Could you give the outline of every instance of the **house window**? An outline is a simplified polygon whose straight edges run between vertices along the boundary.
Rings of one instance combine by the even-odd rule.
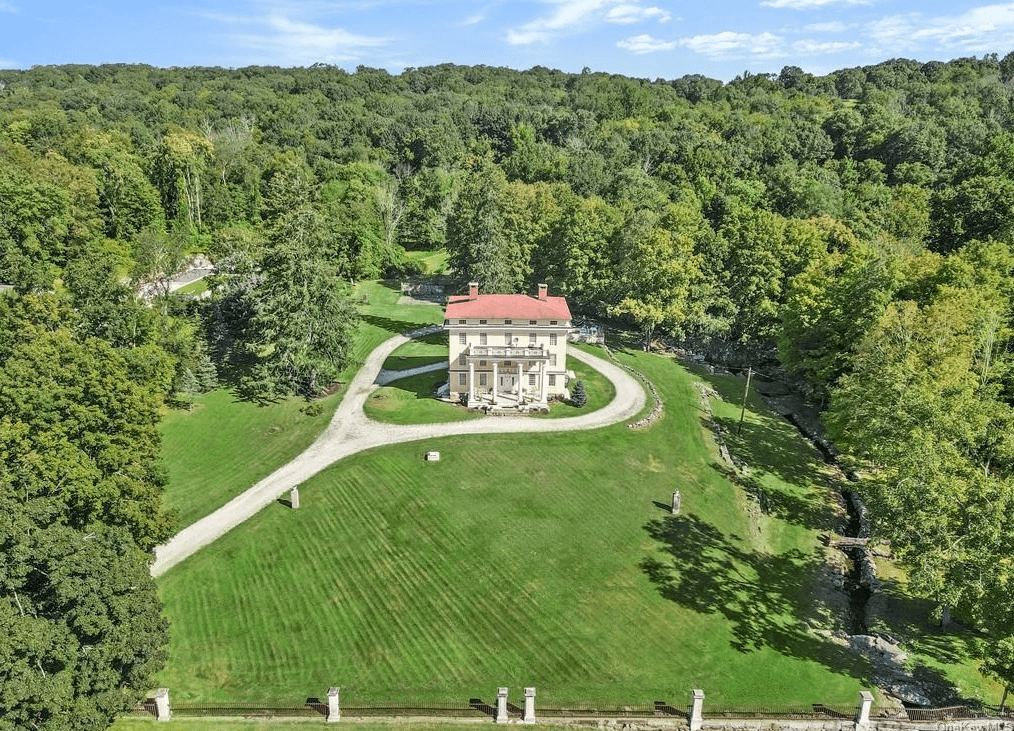
[[[557,325],[559,321],[555,320],[550,320],[549,324],[552,325]]]
[[[505,325],[509,325],[512,324],[512,320],[510,319],[505,319],[504,322]]]
[[[552,387],[556,386],[556,376],[557,375],[553,374],[548,375],[549,381],[548,385]]]
[[[557,364],[557,355],[555,354],[550,354],[550,360],[549,365],[555,367]]]
[[[510,361],[505,361],[503,364],[504,368],[508,368],[512,366],[512,362]]]
[[[506,333],[505,334],[505,344],[509,346],[510,345],[511,345],[513,341],[513,337],[512,333],[508,332]]]
[[[458,324],[462,325],[466,324],[467,320],[463,319],[459,319],[458,322]]]
[[[549,342],[550,346],[554,346],[558,344],[558,335],[555,333],[551,333]]]
[[[479,366],[481,367],[485,367],[487,365],[487,361],[483,360],[480,360],[479,362]]]
[[[537,321],[535,320],[530,320],[529,323],[531,325],[537,325]]]
[[[529,374],[528,385],[532,387],[536,386],[536,374]]]
[[[467,334],[465,333],[459,333],[459,344],[463,345],[467,344]]]
[[[479,322],[480,325],[484,325],[487,324],[487,320],[485,319],[480,319]]]
[[[458,361],[459,365],[466,365],[466,355],[467,354],[463,353],[459,355]]]
[[[467,386],[467,374],[462,372],[458,374],[458,380],[459,386]]]
[[[479,376],[479,385],[482,386],[486,386],[487,384],[487,373],[480,373]]]
[[[537,333],[533,332],[532,332],[530,333],[529,334],[529,344],[535,344],[537,340]]]
[[[482,345],[487,345],[487,333],[483,332],[479,334],[479,344]]]

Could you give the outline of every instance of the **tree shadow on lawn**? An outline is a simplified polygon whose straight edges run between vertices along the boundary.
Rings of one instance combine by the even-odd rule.
[[[819,587],[823,563],[820,558],[795,549],[778,556],[743,548],[735,535],[727,537],[714,527],[691,515],[653,519],[645,525],[646,532],[660,544],[666,558],[647,557],[640,562],[642,570],[664,598],[701,614],[721,614],[729,623],[732,635],[731,647],[744,654],[768,647],[786,656],[820,663],[828,669],[870,683],[875,670],[868,659],[812,631],[828,627],[828,618],[838,610],[821,595]],[[955,687],[938,672],[919,664],[913,672],[920,681],[940,689],[940,697],[956,696]]]
[[[844,516],[836,515],[825,496],[811,490],[801,494],[775,486],[763,484],[752,475],[742,473],[726,465],[714,462],[709,466],[728,480],[742,488],[747,495],[756,502],[762,513],[780,520],[812,530],[827,531],[842,531],[844,524]]]
[[[436,363],[446,363],[448,359],[446,355],[442,357],[430,355],[431,356],[421,355],[419,356],[389,356],[385,362],[383,368],[390,370],[406,370]]]
[[[361,317],[362,321],[379,328],[390,332],[392,336],[409,332],[426,327],[434,323],[419,322],[415,322],[403,320],[396,320],[391,318],[369,314],[363,314]]]
[[[834,609],[811,590],[817,585],[821,568],[819,560],[796,549],[781,555],[772,555],[742,548],[714,527],[691,515],[653,519],[644,526],[647,533],[662,545],[666,560],[646,556],[640,567],[663,597],[700,614],[722,614],[729,623],[732,634],[731,646],[742,654],[768,647],[790,657],[819,662],[829,669],[860,679],[869,678],[871,668],[865,659],[808,630],[808,626],[823,627],[827,621],[822,617]]]

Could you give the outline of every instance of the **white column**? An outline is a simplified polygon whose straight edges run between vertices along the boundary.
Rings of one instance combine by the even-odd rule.
[[[498,364],[496,360],[492,361],[493,374],[492,397],[492,403],[495,405],[497,401],[498,373]]]
[[[535,715],[535,701],[536,689],[533,687],[525,687],[525,699],[524,714],[522,719],[522,723],[529,724],[533,724],[536,722]]]
[[[541,396],[541,403],[546,403],[548,400],[548,396],[546,390],[546,361],[540,361],[539,366],[539,388]]]
[[[469,362],[468,391],[468,401],[471,402],[475,399],[475,387],[474,366],[474,362]]]
[[[860,691],[860,703],[855,721],[855,726],[858,731],[869,728],[870,722],[870,713],[873,700],[873,695],[867,691]]]
[[[507,709],[508,689],[507,687],[498,687],[497,704],[497,709],[495,722],[499,724],[505,724],[509,722]]]
[[[519,381],[518,390],[518,404],[520,405],[523,399],[525,385],[524,380],[525,375],[523,362],[519,361],[518,366]]]
[[[293,509],[299,509],[299,494],[298,487],[293,487],[290,492],[290,507]]]
[[[690,731],[700,731],[703,725],[703,703],[705,696],[703,690],[697,689],[692,690],[691,703],[692,701],[689,723]]]
[[[328,691],[327,695],[328,703],[328,712],[326,720],[327,723],[334,723],[340,721],[340,689],[337,687],[331,687]]]
[[[169,692],[167,688],[159,688],[156,693],[155,698],[156,717],[157,721],[168,721],[171,716],[169,701]]]

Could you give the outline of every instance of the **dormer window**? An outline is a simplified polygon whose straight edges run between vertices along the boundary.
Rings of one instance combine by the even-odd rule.
[[[512,324],[512,320],[510,319],[505,319],[504,322],[505,325],[509,325]]]
[[[529,323],[531,325],[537,325],[537,321],[535,320],[530,320]]]
[[[552,325],[557,325],[559,321],[555,320],[550,320],[549,324]]]
[[[480,319],[479,322],[480,325],[485,325],[487,324],[487,320],[485,319]]]
[[[459,325],[465,325],[467,322],[467,320],[463,319],[459,319],[458,322]]]

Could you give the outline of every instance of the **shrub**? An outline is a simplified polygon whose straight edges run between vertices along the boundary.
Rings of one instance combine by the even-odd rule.
[[[587,392],[585,384],[583,380],[577,380],[574,384],[571,394],[571,404],[579,409],[587,403]]]

